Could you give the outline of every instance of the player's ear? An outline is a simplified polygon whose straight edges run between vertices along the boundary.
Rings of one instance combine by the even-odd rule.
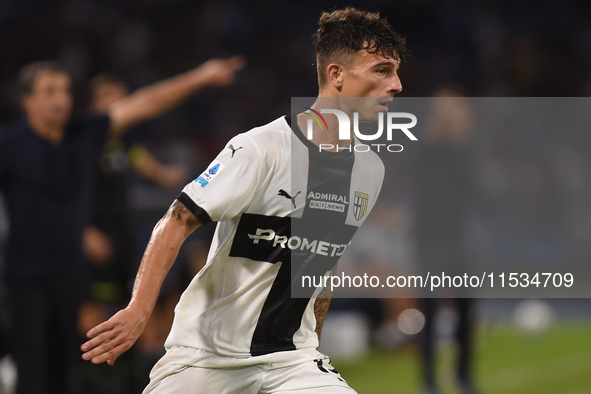
[[[343,74],[344,68],[340,65],[336,63],[332,63],[327,66],[327,83],[331,85],[338,90],[340,90],[343,84]]]

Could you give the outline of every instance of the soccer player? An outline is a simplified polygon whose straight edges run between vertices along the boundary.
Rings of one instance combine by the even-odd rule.
[[[177,105],[205,86],[225,85],[231,82],[244,61],[239,57],[222,60],[214,59],[188,72],[144,88],[113,104],[105,115],[72,114],[73,100],[70,77],[57,63],[45,61],[24,66],[19,75],[22,104],[26,118],[7,126],[0,137],[0,191],[4,194],[10,225],[4,269],[11,326],[11,348],[18,370],[17,394],[68,393],[71,366],[76,359],[76,321],[82,290],[82,233],[87,223],[99,156],[106,137],[122,135],[131,125],[156,116]]]
[[[376,201],[382,184],[384,167],[380,159],[372,151],[361,155],[351,149],[352,140],[339,140],[337,118],[326,116],[326,129],[314,128],[311,142],[301,131],[306,129],[308,115],[299,114],[279,118],[270,123],[234,137],[204,172],[184,189],[155,228],[141,263],[129,306],[87,333],[90,339],[82,346],[83,358],[94,363],[113,362],[132,345],[142,331],[156,301],[159,288],[186,237],[201,224],[219,221],[206,265],[192,281],[177,305],[174,323],[166,343],[167,352],[152,370],[150,383],[143,393],[354,393],[325,356],[317,351],[321,329],[330,300],[327,290],[311,289],[305,298],[292,298],[291,291],[298,281],[293,279],[292,271],[323,274],[331,270]],[[402,88],[397,72],[406,51],[404,40],[378,15],[350,8],[323,14],[315,37],[319,80],[319,97],[312,109],[319,112],[322,108],[340,109],[351,115],[354,109],[346,97],[369,97],[375,105],[364,110],[375,118]],[[344,151],[319,151],[319,143],[350,147]]]

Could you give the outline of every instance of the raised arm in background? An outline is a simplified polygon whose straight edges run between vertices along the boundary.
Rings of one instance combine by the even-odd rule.
[[[198,91],[209,86],[224,86],[233,82],[236,72],[245,66],[245,58],[240,55],[225,59],[211,59],[196,68],[181,74],[142,88],[112,104],[108,111],[111,121],[110,135],[114,137],[120,136],[133,125],[142,121],[154,118],[175,107]]]

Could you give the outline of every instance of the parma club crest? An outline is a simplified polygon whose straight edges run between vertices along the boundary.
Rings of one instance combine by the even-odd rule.
[[[359,220],[364,217],[368,207],[368,201],[369,195],[361,192],[356,191],[355,193],[353,209],[355,220]]]

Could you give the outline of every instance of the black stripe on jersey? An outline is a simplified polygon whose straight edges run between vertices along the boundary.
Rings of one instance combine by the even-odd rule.
[[[318,277],[331,270],[338,260],[338,255],[329,253],[325,256],[315,252],[319,241],[324,241],[328,244],[348,244],[356,230],[357,226],[326,226],[307,228],[302,223],[301,219],[286,217],[277,217],[246,213],[241,216],[229,254],[232,257],[241,257],[256,261],[281,264],[261,311],[251,342],[250,353],[254,356],[280,351],[296,350],[292,337],[301,325],[303,314],[316,288],[305,288],[298,292],[298,298],[292,298],[292,286],[301,286],[303,275]],[[316,246],[312,248],[304,247],[304,239]],[[294,228],[301,229],[304,233],[292,233]]]
[[[317,276],[322,275],[334,268],[339,258],[334,253],[320,254],[295,246],[305,238],[310,242],[321,241],[336,245],[349,243],[358,227],[345,224],[348,211],[352,170],[355,158],[354,154],[346,151],[335,153],[317,151],[318,147],[309,145],[310,141],[302,140],[303,135],[294,121],[292,130],[308,148],[309,169],[304,211],[301,219],[291,218],[289,231],[278,233],[274,230],[274,240],[259,240],[259,246],[263,242],[269,244],[264,254],[276,262],[281,260],[281,266],[263,306],[252,339],[250,353],[255,356],[281,351],[296,350],[293,337],[301,326],[303,315],[316,288],[298,289],[298,298],[292,298],[292,286],[301,286],[303,275]],[[346,208],[342,211],[317,208],[326,205],[316,204],[311,208],[317,192],[320,197],[316,200],[325,199],[332,204],[341,197],[340,202]],[[285,235],[287,239],[286,248],[280,248],[277,242],[277,235]],[[251,231],[259,229],[271,229],[272,227],[255,227],[250,221],[253,217],[247,217]],[[239,253],[238,249],[245,246],[240,240],[242,245],[232,246],[233,253]],[[270,232],[259,231],[259,236],[271,238]],[[256,255],[252,250],[248,253],[257,256],[259,261],[263,255]],[[240,239],[245,241],[244,235],[240,234]],[[251,244],[253,238],[247,236]],[[275,250],[271,247],[275,242]]]
[[[289,238],[291,235],[291,218],[287,217],[275,217],[256,214],[248,214],[246,213],[241,216],[229,254],[232,257],[242,257],[257,261],[276,263],[290,258],[289,248],[283,248],[276,241],[276,236]]]
[[[333,269],[338,260],[339,256],[325,256],[297,249],[289,251],[289,248],[287,254],[283,260],[262,308],[252,339],[250,351],[253,356],[262,355],[279,351],[296,350],[293,337],[301,326],[303,315],[316,288],[310,287],[302,287],[302,276],[318,277]],[[344,225],[325,236],[333,243],[348,244],[358,227]],[[294,222],[299,220],[293,218]],[[293,292],[295,288],[295,298]]]
[[[175,198],[182,203],[186,208],[198,218],[202,225],[206,225],[212,221],[212,220],[206,211],[195,203],[188,195],[183,192],[181,192],[179,196]]]
[[[264,304],[259,317],[253,336],[251,344],[250,352],[252,356],[257,356],[282,351],[296,350],[296,346],[293,342],[293,337],[295,333],[301,325],[303,315],[312,294],[307,298],[291,298],[291,264],[283,261]]]
[[[278,217],[246,213],[241,216],[228,256],[246,258],[252,260],[274,264],[280,262],[287,263],[294,262],[298,270],[306,270],[305,275],[331,270],[336,263],[340,253],[333,253],[329,245],[347,245],[356,231],[358,226],[344,225],[344,218],[339,226],[326,221],[322,223],[305,223],[302,219],[287,217]],[[307,266],[312,266],[311,262],[314,262],[314,266],[321,266],[320,272]],[[345,248],[335,248],[335,252],[339,252]],[[319,245],[322,241],[324,248]]]

